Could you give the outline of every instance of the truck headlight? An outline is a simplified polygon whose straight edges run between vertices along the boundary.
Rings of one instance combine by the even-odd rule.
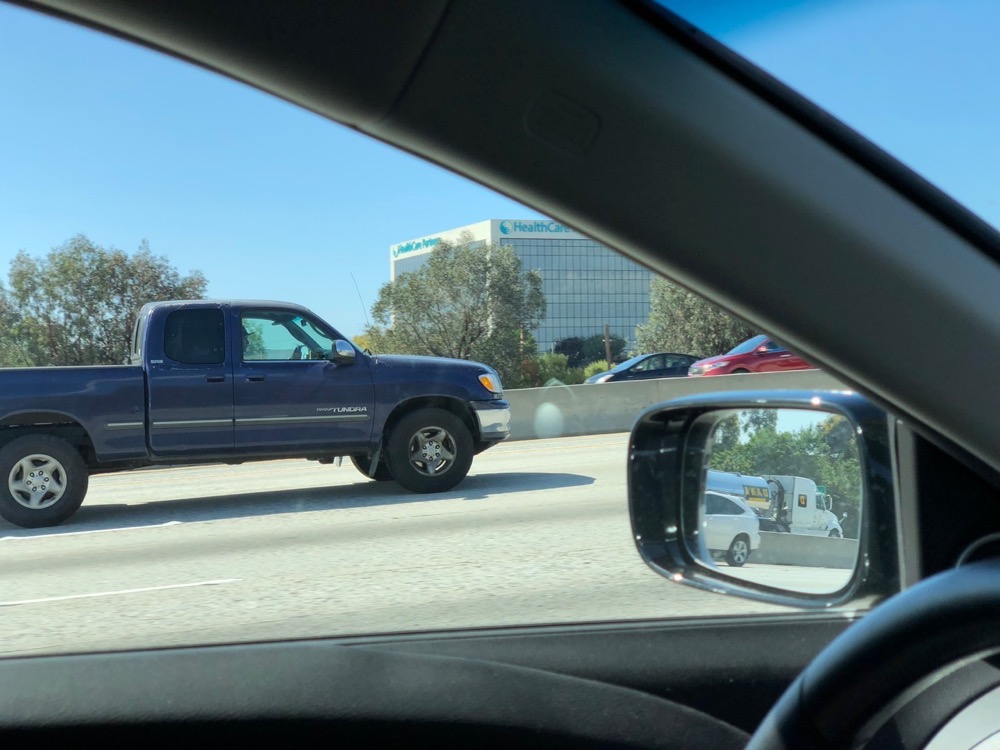
[[[502,385],[498,375],[494,373],[484,373],[479,375],[479,382],[489,391],[495,394],[502,394]]]

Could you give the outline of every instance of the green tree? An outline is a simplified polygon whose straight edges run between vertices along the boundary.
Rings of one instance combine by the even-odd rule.
[[[521,262],[511,247],[497,244],[478,247],[467,233],[457,243],[441,242],[436,246],[424,266],[413,272],[405,273],[382,287],[372,310],[373,324],[365,331],[375,351],[386,353],[409,353],[477,360],[497,368],[506,387],[519,385],[523,361],[534,352],[534,342],[529,333],[544,319],[545,304],[540,275],[537,271],[523,271]]]
[[[354,344],[363,350],[371,351],[372,342],[369,335],[363,333],[355,336],[351,339]]]
[[[735,415],[725,418],[716,425],[713,435],[713,448],[712,459],[714,467],[727,471],[739,471],[738,469],[728,468],[721,468],[722,465],[729,466],[739,462],[731,452],[739,445],[742,432],[739,415]],[[716,462],[720,466],[715,466]]]
[[[28,366],[32,364],[31,356],[26,344],[26,340],[21,331],[21,319],[7,289],[0,281],[0,366],[11,367]]]
[[[776,409],[749,409],[742,414],[743,420],[742,431],[750,435],[754,435],[760,431],[775,432],[777,428],[778,412]]]
[[[606,361],[607,353],[604,334],[600,333],[586,338],[582,343],[580,360],[572,366],[579,367],[586,363],[602,359]],[[625,339],[612,333],[608,340],[612,363],[619,360],[627,344]]]
[[[711,356],[726,352],[742,341],[756,334],[755,330],[745,322],[699,296],[661,278],[654,278],[650,287],[650,314],[646,324],[638,326],[636,330],[637,348],[642,352],[668,351],[689,353],[698,356]]]
[[[582,369],[570,367],[567,355],[552,353],[545,353],[537,356],[538,370],[536,382],[529,384],[536,387],[548,385],[555,381],[567,385],[574,385],[582,383],[584,377]]]
[[[608,370],[606,359],[602,359],[596,360],[584,366],[583,371],[583,377],[585,378],[605,372]]]
[[[77,235],[39,260],[22,251],[11,262],[9,287],[0,306],[0,316],[4,316],[5,343],[0,352],[6,365],[86,365],[123,363],[130,348],[132,329],[139,308],[146,302],[164,299],[204,297],[208,282],[198,270],[183,278],[163,257],[152,255],[145,240],[133,256],[117,249],[99,247],[84,236]]]
[[[607,355],[604,334],[598,333],[585,338],[581,337],[568,337],[556,341],[553,346],[554,353],[568,356],[569,367],[581,368],[588,364],[599,360],[605,363],[605,369],[607,369]],[[619,359],[627,344],[626,339],[612,333],[609,337],[608,343],[610,347],[612,363]]]
[[[767,474],[807,477],[823,487],[834,499],[834,510],[838,515],[848,514],[843,526],[846,537],[857,537],[862,487],[862,479],[859,454],[855,435],[849,422],[842,417],[831,415],[817,423],[792,430],[777,430],[777,410],[748,410],[739,417],[739,429],[735,428],[734,418],[727,419],[716,428],[710,464],[713,469],[758,476]]]
[[[584,338],[577,336],[567,337],[555,341],[553,345],[553,353],[566,356],[569,364],[573,366],[578,366],[583,360],[582,350],[584,342]]]

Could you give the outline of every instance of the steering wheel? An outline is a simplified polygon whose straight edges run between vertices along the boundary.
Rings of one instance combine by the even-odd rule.
[[[838,749],[862,747],[888,718],[934,681],[966,663],[1000,652],[1000,560],[972,563],[928,578],[882,603],[830,643],[797,678],[777,702],[751,738],[746,750]]]

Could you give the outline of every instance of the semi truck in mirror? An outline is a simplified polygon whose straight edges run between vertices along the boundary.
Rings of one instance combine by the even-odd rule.
[[[833,497],[825,492],[825,487],[806,477],[767,474],[758,476],[708,469],[706,480],[706,490],[739,495],[758,514],[761,531],[766,531],[834,537],[844,537],[844,532],[838,517],[833,511]]]

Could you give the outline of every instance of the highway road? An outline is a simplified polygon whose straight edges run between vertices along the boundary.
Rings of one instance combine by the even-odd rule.
[[[453,491],[438,495],[413,495],[393,483],[376,483],[361,476],[348,461],[338,467],[297,460],[226,466],[165,468],[95,476],[85,505],[68,523],[52,529],[25,530],[0,522],[0,655],[349,634],[365,634],[475,627],[780,612],[780,608],[700,591],[665,579],[645,566],[632,543],[626,500],[626,433],[504,443],[476,457],[469,477]],[[845,571],[793,570],[805,587],[836,588],[827,582]],[[779,566],[756,565],[751,561],[739,574],[762,581],[783,573]]]

